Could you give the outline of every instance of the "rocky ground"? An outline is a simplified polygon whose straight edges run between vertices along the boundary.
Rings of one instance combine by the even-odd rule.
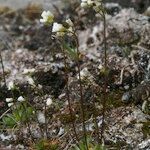
[[[106,120],[105,142],[108,149],[115,149],[124,150],[122,149],[145,150],[150,149],[150,140],[149,136],[150,120],[149,102],[150,90],[150,9],[145,10],[140,15],[134,8],[124,8],[118,4],[107,3],[106,7],[108,14],[106,15],[107,27],[107,40],[108,62],[109,69],[108,76],[108,94]],[[41,7],[37,5],[30,5],[25,8],[15,11],[9,8],[0,7],[0,46],[4,67],[6,82],[7,86],[10,81],[14,81],[23,96],[28,97],[28,101],[41,113],[43,114],[44,100],[50,97],[53,99],[53,105],[48,109],[48,113],[49,123],[48,121],[49,136],[59,145],[59,149],[69,149],[73,145],[74,141],[67,141],[71,138],[70,129],[69,127],[72,121],[68,114],[68,106],[66,98],[66,83],[64,59],[59,45],[55,38],[51,38],[50,28],[39,23],[40,15],[42,11]],[[93,112],[97,117],[99,126],[101,126],[101,103],[103,96],[102,88],[104,84],[103,68],[104,64],[103,58],[104,54],[103,23],[99,16],[95,17],[94,12],[84,10],[78,7],[78,3],[73,2],[73,4],[65,5],[66,6],[63,10],[55,11],[57,20],[63,20],[69,14],[74,23],[77,30],[79,40],[81,56],[80,64],[82,77],[84,81],[84,86],[83,91],[87,116],[87,129],[90,135],[94,137],[94,126],[92,122],[93,116]],[[28,149],[31,145],[26,127],[22,125],[20,134],[17,130],[5,130],[1,124],[0,141],[1,149]],[[77,75],[77,63],[72,59],[68,57],[67,62],[69,69],[69,77],[68,82],[71,95],[71,101],[74,112],[79,135],[81,126],[80,122],[79,107],[79,97]],[[7,106],[5,99],[12,96],[11,92],[5,85],[2,68],[0,68],[0,113],[2,117],[6,111],[11,112]],[[34,138],[40,139],[39,125],[33,121],[31,127]],[[37,88],[30,87],[29,78],[32,78],[37,86]],[[34,70],[30,76],[24,72],[28,69]],[[143,110],[143,104],[146,100],[147,104],[146,110]],[[96,106],[92,105],[93,95],[94,95]],[[72,39],[65,39],[69,42],[73,42]],[[39,95],[39,87],[43,95]],[[20,93],[16,93],[16,97],[20,97]],[[130,97],[125,93],[130,92]]]

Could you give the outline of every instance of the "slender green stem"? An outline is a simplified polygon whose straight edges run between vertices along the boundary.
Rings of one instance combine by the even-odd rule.
[[[47,113],[47,109],[46,102],[44,102],[44,109],[45,123],[45,130],[44,128],[46,135],[46,140],[48,137],[48,122]],[[41,97],[45,95],[44,94],[43,90],[40,89],[40,90],[37,88],[36,88],[39,93],[39,94]],[[37,119],[39,125],[40,131],[44,138],[44,132],[42,128],[41,129],[40,124],[38,120],[38,116]],[[36,113],[37,114],[37,110]],[[42,97],[42,99],[43,99],[43,98]],[[36,115],[36,116],[37,116],[38,115]]]
[[[48,138],[48,124],[47,120],[48,122],[47,118],[47,114],[46,101],[44,104],[44,109],[45,121],[45,127],[46,139]]]
[[[73,118],[73,111],[72,110],[70,96],[69,91],[68,76],[68,69],[67,64],[65,51],[63,47],[61,47],[64,57],[65,72],[65,77],[67,81],[66,84],[66,91],[67,89],[66,94],[69,107],[70,117]],[[78,143],[79,143],[79,139],[77,134],[75,124],[75,120],[73,120],[72,125],[72,129],[73,127],[74,134]]]
[[[28,117],[25,105],[22,103],[23,109],[24,107],[26,117],[27,119],[26,123],[30,136],[33,143],[35,143],[34,139],[32,135],[31,129],[29,123],[30,121]]]
[[[79,61],[80,63],[80,58],[79,45],[78,38],[76,34],[75,35],[75,31],[73,34],[75,38],[76,44],[77,48],[76,46],[77,50],[77,61],[76,59],[78,70],[79,79],[80,93],[80,103],[81,107],[80,105],[81,109],[82,123],[83,127],[84,137],[86,149],[88,150],[87,135],[86,129],[85,118],[84,103],[83,92],[83,88],[82,84],[80,70],[81,72]]]
[[[99,133],[99,129],[97,120],[95,112],[94,113],[94,122],[96,130],[98,143],[101,144],[100,136]],[[93,105],[95,109],[96,107],[94,95],[94,91],[93,87],[91,87],[92,89],[92,95]]]

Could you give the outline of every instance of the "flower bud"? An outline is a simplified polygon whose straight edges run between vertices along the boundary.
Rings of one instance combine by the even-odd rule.
[[[6,98],[6,102],[8,103],[13,101],[13,98]]]
[[[10,107],[14,105],[14,103],[12,102],[10,103],[8,103],[8,107]]]
[[[61,24],[55,22],[53,25],[52,32],[61,32],[65,31],[65,27]]]
[[[18,100],[20,102],[24,102],[25,100],[22,96],[18,97],[17,101]]]

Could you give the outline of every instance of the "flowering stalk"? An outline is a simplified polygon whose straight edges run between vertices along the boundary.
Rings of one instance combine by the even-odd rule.
[[[107,76],[107,46],[106,31],[106,19],[105,12],[103,9],[101,15],[103,18],[103,29],[104,27],[103,32],[104,46],[104,71],[105,69],[104,76],[104,96],[102,104],[103,105],[102,116],[102,120],[101,135],[101,141],[104,140],[104,136],[105,124],[105,116],[106,110],[107,96],[108,98],[107,93],[107,83],[108,85],[107,81],[108,83]]]
[[[81,112],[83,128],[85,143],[86,149],[88,150],[87,138],[86,131],[85,117],[84,106],[83,91],[80,72],[81,70],[80,71],[80,66],[79,62],[80,60],[79,56],[80,58],[79,45],[78,38],[76,34],[73,30],[73,24],[71,20],[69,19],[68,18],[64,24],[61,24],[53,21],[53,15],[49,12],[43,12],[41,16],[44,18],[40,20],[42,23],[53,23],[52,32],[52,33],[56,33],[57,38],[58,37],[62,37],[66,34],[75,36],[74,37],[76,42],[77,52],[77,58],[76,58],[78,70],[79,79],[80,93],[80,98]],[[68,82],[67,84],[67,95],[69,106],[71,116],[72,114],[73,116],[72,112],[70,100],[69,93]],[[67,70],[66,61],[66,60],[64,60],[65,62],[65,66]],[[73,126],[75,132],[76,135],[75,126],[73,124],[74,128]],[[64,49],[63,47],[63,52],[65,57]],[[68,77],[66,73],[66,75],[66,80]],[[77,134],[76,137],[78,140],[77,136]],[[52,19],[49,19],[50,18]]]
[[[103,105],[102,116],[102,120],[101,135],[101,144],[104,139],[105,122],[105,115],[106,109],[107,93],[107,46],[106,31],[106,21],[105,10],[103,5],[103,1],[101,0],[81,0],[81,7],[86,8],[91,8],[98,14],[100,14],[103,19],[103,27],[104,27],[103,31],[104,47],[104,70],[105,68],[104,77],[104,86],[103,91],[104,89],[104,95],[102,105]]]
[[[45,127],[46,139],[48,138],[48,128],[47,115],[47,105],[45,101],[44,105],[44,109],[45,121]]]
[[[75,32],[73,32],[73,35],[75,39],[77,51],[77,61],[76,59],[78,70],[79,79],[80,93],[80,103],[81,107],[80,105],[81,109],[82,121],[83,128],[84,138],[85,145],[87,150],[88,150],[87,136],[86,129],[85,118],[84,103],[83,94],[83,90],[81,78],[81,74],[80,73],[81,71],[79,61],[80,63],[80,56],[79,47],[79,43],[78,38]]]

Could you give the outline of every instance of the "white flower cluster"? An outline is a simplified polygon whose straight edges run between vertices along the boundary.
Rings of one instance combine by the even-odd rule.
[[[102,6],[102,0],[81,0],[81,7],[85,8],[92,7],[98,14],[101,10]]]
[[[42,19],[40,19],[41,24],[42,23],[51,24],[53,23],[52,31],[54,34],[55,32],[57,36],[64,36],[66,32],[67,33],[73,32],[73,24],[71,20],[69,19],[66,20],[64,24],[59,23],[55,22],[54,21],[54,15],[49,11],[43,11],[42,15],[41,13]]]
[[[13,100],[13,98],[6,98],[6,102],[8,103],[8,107],[10,107],[14,105]]]
[[[8,103],[8,107],[10,107],[14,105],[14,104],[13,100],[14,102],[13,98],[6,98],[6,102]],[[20,102],[24,102],[26,100],[21,96],[19,97],[18,97],[17,101]]]

